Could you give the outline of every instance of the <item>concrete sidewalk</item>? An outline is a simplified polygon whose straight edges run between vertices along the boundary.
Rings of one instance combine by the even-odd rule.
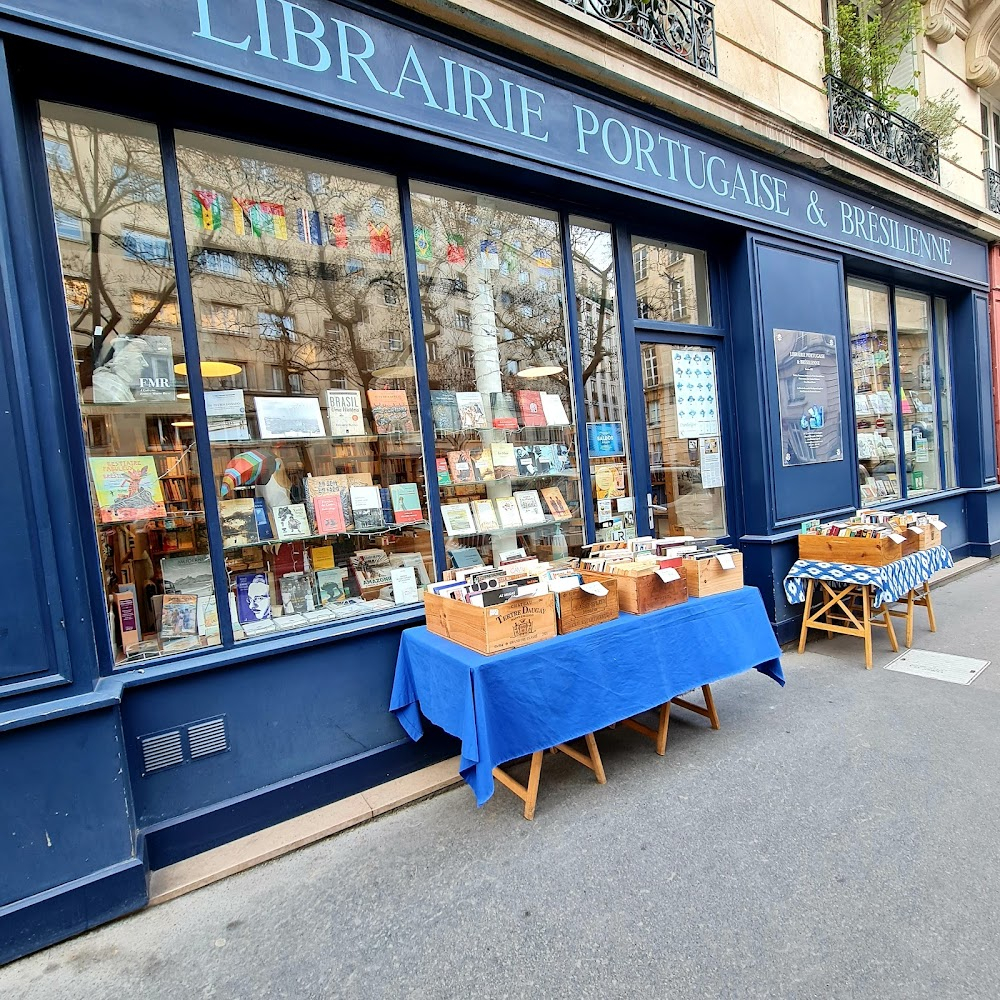
[[[996,661],[968,688],[883,670],[894,655],[880,633],[875,670],[865,672],[860,641],[812,639],[805,655],[785,653],[786,689],[755,673],[713,687],[723,729],[712,733],[704,720],[676,711],[666,758],[658,758],[647,740],[622,729],[598,734],[609,783],[599,787],[586,770],[561,755],[546,760],[535,822],[522,820],[518,802],[502,788],[482,811],[464,786],[0,969],[0,996],[7,1000],[194,998],[615,998],[841,998],[993,1000],[1000,996],[1000,801],[998,797],[1000,666]],[[1000,658],[1000,564],[990,564],[935,591],[937,635],[919,617],[913,646],[989,659]]]

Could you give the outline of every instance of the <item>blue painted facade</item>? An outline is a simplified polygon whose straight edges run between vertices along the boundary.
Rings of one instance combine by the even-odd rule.
[[[958,487],[917,503],[946,521],[945,541],[957,557],[1000,553],[1000,498],[995,457],[985,245],[917,215],[872,205],[856,194],[548,73],[358,6],[310,0],[300,34],[279,34],[277,14],[261,23],[254,0],[131,3],[48,0],[23,5],[0,2],[0,498],[7,528],[0,558],[0,789],[0,962],[145,905],[147,872],[406,772],[452,752],[445,736],[411,745],[387,711],[399,631],[421,619],[403,611],[353,629],[341,626],[200,652],[113,674],[58,265],[37,126],[38,99],[88,105],[157,123],[169,161],[173,128],[215,131],[269,145],[280,135],[293,150],[380,167],[399,176],[406,228],[408,174],[540,203],[561,213],[614,223],[633,463],[640,500],[648,490],[640,344],[662,342],[711,345],[718,350],[729,524],[749,581],[760,588],[780,639],[795,634],[798,612],[785,604],[780,582],[795,556],[797,525],[803,518],[837,516],[858,506],[859,486],[851,413],[845,414],[845,461],[784,469],[778,440],[777,383],[770,332],[776,327],[821,332],[838,338],[842,400],[852,400],[845,290],[848,277],[867,277],[948,299]],[[705,328],[641,321],[636,314],[631,258],[632,233],[704,248],[711,259],[714,326]],[[138,738],[222,716],[229,736],[229,752],[143,776]],[[447,89],[449,62],[462,82],[490,80],[491,109]],[[177,191],[168,194],[172,229],[183,229]],[[193,317],[183,316],[190,356],[196,356]],[[196,424],[200,445],[208,443],[203,415]],[[410,302],[419,344],[419,307]]]

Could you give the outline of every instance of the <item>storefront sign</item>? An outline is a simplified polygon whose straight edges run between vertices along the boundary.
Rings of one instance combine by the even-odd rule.
[[[835,336],[794,330],[774,329],[773,334],[777,374],[782,460],[784,467],[839,461],[843,460],[842,413],[837,343]]]
[[[986,283],[986,245],[944,231],[666,126],[663,122],[627,112],[525,74],[501,62],[484,59],[403,26],[326,0],[144,0],[31,0],[31,4],[0,1],[0,12],[118,43],[408,125],[620,183],[688,203],[962,279]]]

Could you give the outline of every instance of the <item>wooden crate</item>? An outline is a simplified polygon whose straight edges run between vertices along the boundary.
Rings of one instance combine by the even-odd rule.
[[[919,550],[924,550],[936,547],[942,544],[942,533],[940,529],[932,525],[926,525],[919,537]]]
[[[686,575],[688,592],[693,597],[703,597],[740,589],[743,585],[743,558],[741,553],[730,553],[734,563],[734,569],[724,569],[716,557],[701,559],[684,559],[684,571]]]
[[[619,578],[611,575],[584,570],[580,572],[584,583],[599,582],[607,588],[608,593],[603,597],[597,597],[580,590],[574,590],[554,595],[558,604],[557,627],[560,635],[604,622],[616,620],[619,614]]]
[[[616,576],[618,583],[618,598],[621,611],[633,614],[642,614],[685,602],[688,597],[688,585],[681,569],[679,579],[665,583],[654,573],[638,577]]]
[[[426,623],[429,631],[485,655],[512,649],[553,637],[557,634],[556,616],[553,595],[521,598],[494,607],[482,608],[431,593],[424,593]]]
[[[903,543],[895,543],[887,537],[867,538],[840,536],[802,534],[798,536],[799,542],[799,558],[806,559],[855,565],[884,566],[904,556]]]

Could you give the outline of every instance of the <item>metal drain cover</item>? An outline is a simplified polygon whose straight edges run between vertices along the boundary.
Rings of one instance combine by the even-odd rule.
[[[969,685],[984,671],[991,661],[976,659],[948,654],[915,649],[910,649],[886,665],[886,669],[957,684]]]

